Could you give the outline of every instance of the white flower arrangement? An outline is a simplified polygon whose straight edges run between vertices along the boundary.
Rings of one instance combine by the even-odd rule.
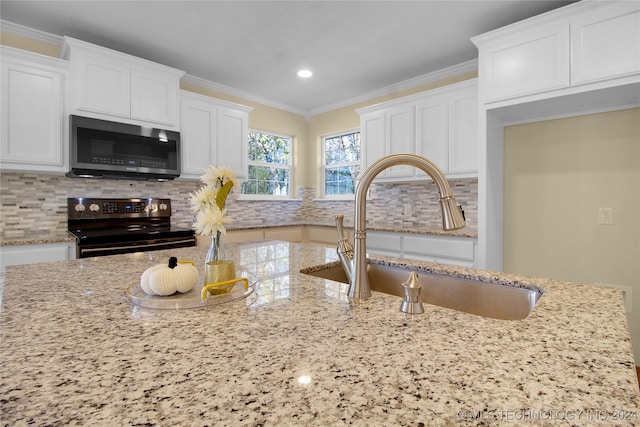
[[[191,208],[196,214],[196,220],[193,225],[194,230],[201,235],[207,235],[211,236],[215,233],[219,241],[220,234],[226,234],[226,229],[224,224],[230,222],[230,218],[226,216],[227,211],[225,207],[226,200],[232,188],[238,184],[236,171],[228,167],[219,167],[209,166],[205,172],[201,177],[201,181],[204,185],[194,193],[190,193]]]

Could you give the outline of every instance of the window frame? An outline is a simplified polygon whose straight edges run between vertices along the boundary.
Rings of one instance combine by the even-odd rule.
[[[326,170],[328,165],[326,163],[326,139],[344,136],[350,134],[360,134],[361,138],[361,132],[360,127],[332,133],[321,136],[321,162],[320,167],[321,171],[320,175],[321,197],[328,200],[355,200],[355,190],[357,186],[358,180],[354,180],[354,194],[346,194],[332,195],[326,194]],[[363,172],[362,167],[362,140],[360,140],[359,162],[337,163],[328,166],[332,168],[335,167],[356,165],[360,166],[360,174]]]
[[[247,137],[245,142],[246,146],[247,159],[247,177],[243,180],[241,185],[248,181],[249,181],[249,166],[276,167],[283,169],[288,169],[289,183],[289,195],[258,194],[247,194],[240,192],[238,199],[241,200],[290,200],[294,198],[294,188],[293,184],[294,178],[294,170],[293,166],[295,141],[295,137],[292,135],[252,128],[248,130]],[[249,160],[249,135],[251,132],[260,133],[283,138],[290,140],[289,155],[289,161],[288,165],[277,163],[260,162]]]

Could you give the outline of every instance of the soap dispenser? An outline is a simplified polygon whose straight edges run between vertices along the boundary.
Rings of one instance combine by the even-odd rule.
[[[418,274],[414,271],[408,280],[404,283],[402,285],[404,289],[404,299],[400,306],[400,311],[409,314],[419,314],[424,312],[423,303],[419,299],[421,289],[421,285],[418,281]]]

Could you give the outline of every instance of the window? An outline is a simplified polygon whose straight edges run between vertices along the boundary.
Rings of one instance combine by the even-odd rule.
[[[323,137],[323,159],[324,195],[328,197],[343,196],[353,195],[355,192],[355,182],[360,171],[360,131],[351,132]]]
[[[292,138],[285,136],[266,133],[252,130],[249,134],[248,149],[248,180],[242,183],[242,194],[264,196],[289,196],[290,192]]]

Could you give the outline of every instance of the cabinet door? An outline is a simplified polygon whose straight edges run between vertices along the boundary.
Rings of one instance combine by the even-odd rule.
[[[448,152],[447,148],[448,132],[448,103],[446,96],[435,96],[416,103],[416,124],[418,143],[416,153],[432,161],[446,173],[448,172]],[[419,171],[419,176],[425,176],[425,172]]]
[[[213,162],[213,154],[215,138],[215,130],[216,108],[210,104],[196,100],[183,96],[181,102],[181,149],[182,165],[181,176],[188,178],[198,178],[203,174],[205,169]]]
[[[402,235],[398,233],[368,230],[367,233],[367,239],[366,243],[367,249],[367,253],[378,255],[397,257],[402,257]]]
[[[76,258],[75,253],[75,243],[50,243],[48,244],[34,244],[11,246],[3,246],[0,250],[0,266],[3,271],[6,266],[29,264],[44,262],[62,261]]]
[[[376,113],[364,114],[361,117],[361,134],[362,166],[363,172],[373,163],[377,160],[385,156],[386,152],[385,141],[385,113],[381,111]]]
[[[565,23],[560,23],[541,27],[525,32],[520,32],[500,42],[481,52],[480,61],[480,73],[486,101],[494,101],[567,87],[569,86],[569,25]]]
[[[302,227],[281,227],[277,228],[265,229],[264,234],[264,239],[276,240],[280,240],[290,242],[299,243],[303,241],[303,236]]]
[[[572,85],[627,75],[640,72],[640,3],[636,1],[625,1],[621,2],[612,2],[603,7],[597,7],[582,14],[571,20],[572,65],[571,72],[571,81]]]
[[[415,107],[411,104],[394,107],[386,111],[386,128],[387,154],[411,153],[416,154],[415,123]],[[386,176],[392,178],[415,177],[417,170],[411,166],[402,165],[388,168]]]
[[[51,171],[64,171],[66,162],[63,133],[64,133],[64,92],[66,72],[43,65],[12,60],[3,54],[2,63],[2,84],[1,119],[2,123],[1,144],[1,162],[4,169]]]
[[[87,53],[80,53],[71,61],[72,67],[73,90],[75,94],[73,107],[75,109],[130,118],[130,81],[131,77],[130,66],[127,62],[118,60],[114,58],[97,56]]]
[[[177,109],[178,79],[173,76],[169,76],[142,69],[133,68],[131,72],[131,119],[140,120],[172,126],[178,126],[177,113]]]
[[[449,99],[449,134],[448,157],[448,168],[447,172],[450,174],[463,173],[477,173],[478,169],[478,102],[477,87],[474,83],[473,87],[466,90],[452,94]]]
[[[217,108],[216,139],[216,149],[214,163],[218,166],[225,166],[230,167],[236,171],[239,179],[243,179],[247,177],[247,155],[248,131],[248,114],[244,112],[222,107]]]

